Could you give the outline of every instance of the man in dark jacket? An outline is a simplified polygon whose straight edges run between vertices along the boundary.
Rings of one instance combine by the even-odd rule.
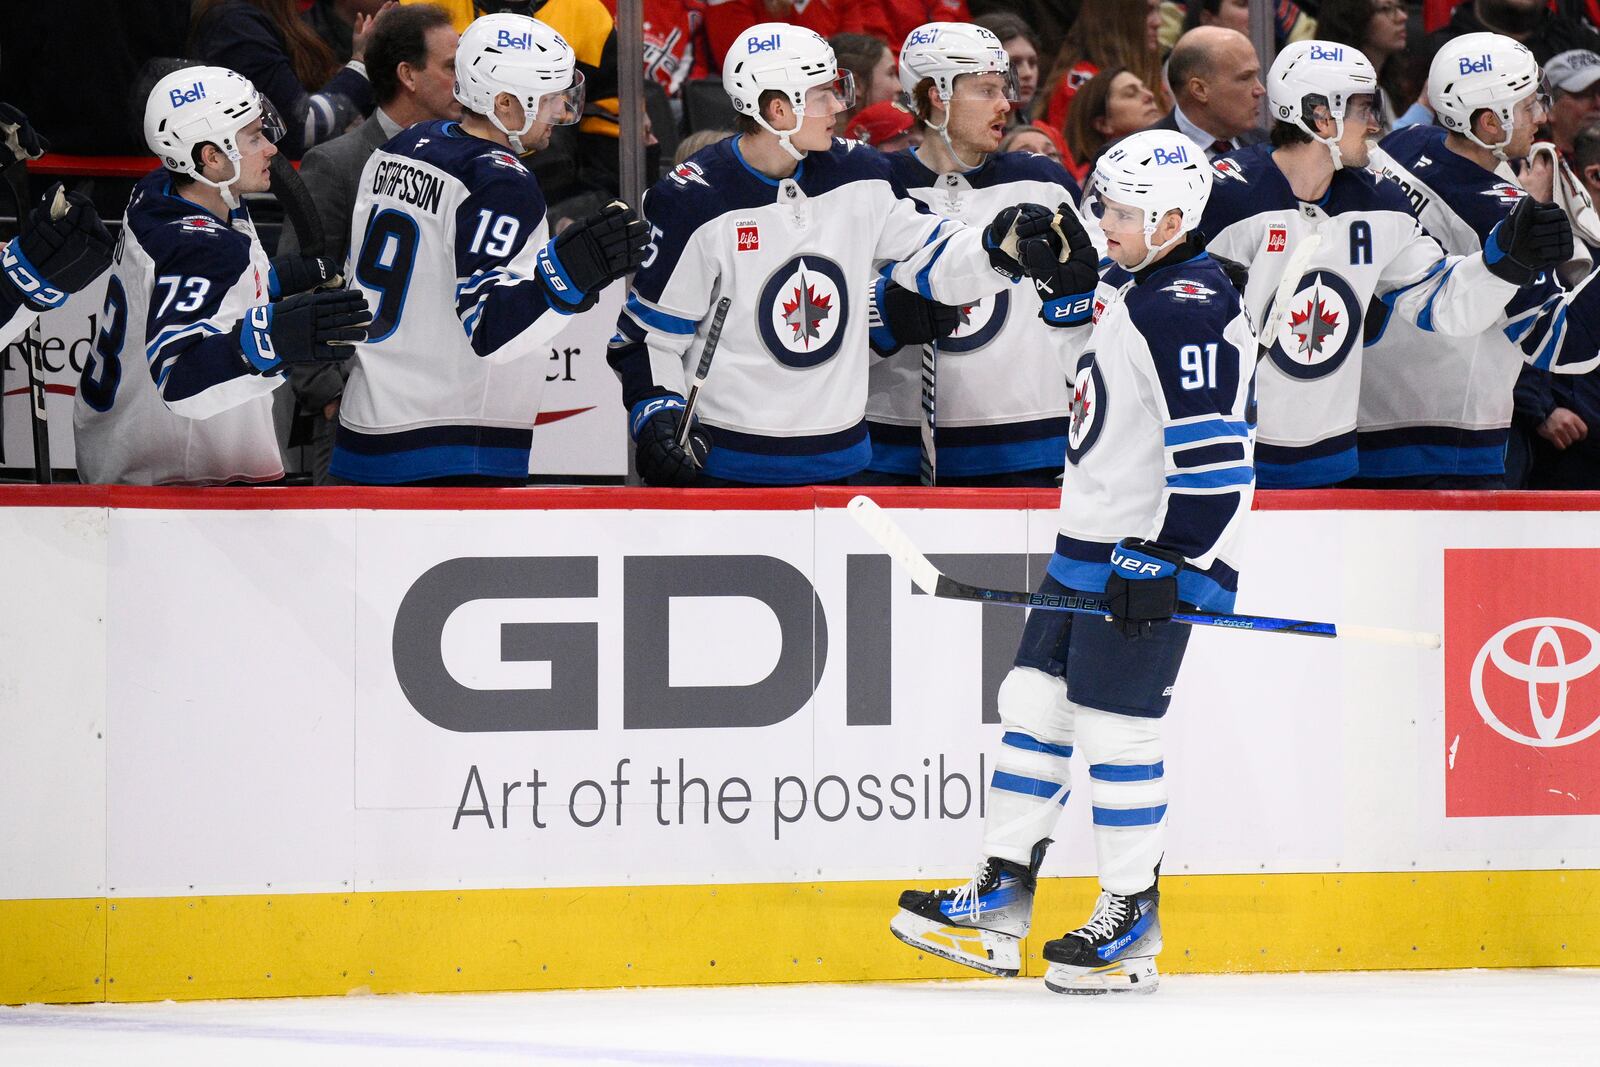
[[[1503,34],[1526,45],[1542,66],[1555,55],[1573,49],[1600,51],[1600,33],[1586,21],[1571,15],[1550,10],[1545,0],[1471,0],[1455,8],[1449,23],[1426,39],[1425,50],[1430,59],[1446,41],[1468,33],[1488,31]]]

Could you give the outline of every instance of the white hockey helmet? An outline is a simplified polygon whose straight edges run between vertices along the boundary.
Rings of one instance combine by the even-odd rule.
[[[1182,214],[1178,234],[1159,246],[1150,248],[1144,259],[1132,270],[1142,269],[1198,225],[1212,187],[1212,169],[1204,153],[1184,135],[1176,131],[1153,129],[1132,134],[1115,143],[1096,162],[1085,198],[1093,215],[1103,220],[1108,210],[1105,201],[1138,211],[1147,242],[1168,212],[1176,209]]]
[[[192,66],[178,69],[161,78],[152,88],[144,109],[144,132],[146,144],[167,169],[218,189],[231,209],[239,205],[231,187],[239,178],[239,132],[260,118],[264,137],[275,143],[284,133],[284,126],[275,109],[244,76],[226,68],[211,66]],[[232,164],[232,176],[219,182],[204,176],[196,159],[198,148],[205,143],[215,145]]]
[[[1015,101],[1020,97],[1011,70],[1010,59],[998,37],[988,29],[968,23],[935,22],[920,26],[907,36],[900,52],[898,66],[900,82],[907,96],[913,96],[916,86],[924,79],[931,78],[942,99],[950,101],[956,79],[965,74],[999,73],[1007,76],[1009,99]]]
[[[753,119],[761,128],[777,136],[783,149],[797,160],[804,156],[789,141],[805,115],[807,90],[820,86],[831,87],[844,110],[854,103],[853,74],[839,71],[832,45],[813,30],[785,23],[771,22],[754,25],[741,33],[727,52],[723,65],[723,84],[737,112]],[[763,115],[759,100],[768,90],[784,93],[796,114],[796,127],[783,131],[772,128]]]
[[[1541,71],[1529,48],[1507,36],[1487,32],[1477,32],[1454,38],[1441,47],[1430,67],[1427,86],[1428,98],[1442,127],[1462,135],[1504,160],[1504,150],[1514,135],[1514,110],[1521,101],[1541,90]],[[1472,130],[1472,116],[1483,109],[1496,114],[1505,128],[1505,139],[1497,144],[1484,143]]]
[[[456,54],[454,96],[465,108],[482,115],[507,136],[515,153],[526,152],[521,140],[537,121],[552,125],[572,125],[580,120],[584,103],[584,79],[577,69],[575,52],[555,29],[528,16],[499,12],[481,17],[472,22],[461,36]],[[500,93],[509,93],[522,104],[525,120],[519,130],[508,129],[495,114],[494,101]]]
[[[1362,52],[1353,46],[1315,40],[1303,40],[1288,45],[1278,53],[1269,71],[1267,85],[1269,104],[1274,119],[1295,125],[1329,148],[1336,170],[1344,166],[1338,143],[1343,134],[1345,117],[1351,96],[1372,95],[1375,107],[1379,90],[1375,68]],[[1318,135],[1306,102],[1308,97],[1322,98],[1335,125],[1334,137],[1328,138]]]

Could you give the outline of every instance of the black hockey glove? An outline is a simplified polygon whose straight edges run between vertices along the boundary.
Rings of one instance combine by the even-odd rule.
[[[273,299],[324,288],[333,288],[342,284],[343,280],[339,272],[340,266],[336,260],[326,257],[311,257],[294,254],[288,254],[272,259],[269,280],[269,292]]]
[[[1125,637],[1132,638],[1148,634],[1153,623],[1170,621],[1178,605],[1178,576],[1184,564],[1184,557],[1175,551],[1148,540],[1127,537],[1111,550],[1112,572],[1107,581],[1106,591],[1111,623]]]
[[[352,290],[334,290],[299,294],[275,303],[253,307],[233,330],[244,359],[252,372],[260,374],[274,373],[288,364],[344,361],[350,357],[354,343],[365,340],[372,317],[363,294]]]
[[[983,243],[995,270],[1013,280],[1019,280],[1026,274],[1018,256],[1020,241],[1034,237],[1044,237],[1051,243],[1053,252],[1060,252],[1060,235],[1052,227],[1054,212],[1039,204],[1025,203],[1020,205],[1004,208],[995,216],[984,233]]]
[[[1494,228],[1483,248],[1484,264],[1496,277],[1520,286],[1525,285],[1539,274],[1560,265],[1571,257],[1573,248],[1571,221],[1558,205],[1534,201],[1531,197],[1523,197],[1508,216]]]
[[[873,349],[882,355],[888,355],[905,345],[920,345],[938,341],[948,337],[962,324],[961,308],[933,301],[901,286],[886,277],[880,277],[869,292],[869,341]]]
[[[686,447],[679,447],[677,440],[684,411],[684,399],[674,394],[651,398],[636,405],[631,420],[631,432],[636,445],[635,464],[642,479],[653,487],[687,487],[694,483],[711,449],[710,437],[696,422],[692,423]]]
[[[32,310],[42,311],[62,305],[70,294],[81,290],[109,267],[115,244],[88,198],[78,193],[66,194],[58,181],[45,195],[44,202],[33,210],[21,235],[5,247],[2,272]]]
[[[626,204],[614,200],[598,212],[572,225],[548,243],[538,256],[539,275],[555,301],[570,308],[580,305],[588,295],[597,293],[613,280],[622,277],[642,264],[648,244],[649,228]]]
[[[1052,228],[1060,240],[1059,252],[1052,251],[1050,242],[1040,237],[1025,238],[1019,245],[1019,256],[1042,302],[1041,317],[1051,326],[1070,327],[1086,324],[1091,319],[1094,295],[1099,281],[1099,256],[1071,204],[1062,202],[1054,216]]]
[[[24,113],[11,105],[0,103],[0,171],[23,160],[36,159],[49,150],[48,142],[34,130]]]

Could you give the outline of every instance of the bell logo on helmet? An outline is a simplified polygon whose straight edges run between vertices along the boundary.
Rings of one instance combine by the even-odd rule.
[[[1344,57],[1342,47],[1326,47],[1313,43],[1310,48],[1308,58],[1313,61],[1330,61],[1335,62],[1342,61]]]
[[[533,47],[533,35],[529,33],[516,34],[507,29],[502,29],[497,32],[496,43],[497,47],[505,49],[527,50]]]
[[[764,38],[753,37],[746,40],[747,51],[754,53],[778,50],[781,46],[781,36],[776,33]]]
[[[1170,150],[1158,146],[1153,149],[1153,160],[1159,165],[1184,164],[1189,162],[1185,146],[1178,146]]]
[[[905,41],[905,47],[933,44],[938,39],[941,31],[937,28],[922,28],[913,32]]]
[[[206,92],[203,83],[197,81],[187,88],[174,88],[169,91],[169,102],[172,107],[177,108],[206,98]]]
[[[1492,57],[1488,54],[1484,54],[1476,59],[1464,56],[1458,60],[1459,74],[1464,75],[1489,72],[1493,70]]]

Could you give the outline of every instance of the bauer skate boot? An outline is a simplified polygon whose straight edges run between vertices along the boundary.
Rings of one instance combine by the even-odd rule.
[[[1159,890],[1155,886],[1129,897],[1102,891],[1091,919],[1082,927],[1044,945],[1042,953],[1049,965],[1045,978],[1046,987],[1057,993],[1082,994],[1154,992],[1160,981],[1154,957],[1162,950],[1162,936],[1158,913]]]
[[[1028,866],[995,857],[986,858],[971,881],[955,889],[930,891],[906,890],[899,896],[899,910],[890,923],[891,933],[916,949],[995,975],[1014,978],[1020,971],[1020,941],[1029,931],[1038,870],[1050,841],[1046,839],[1035,845]]]

